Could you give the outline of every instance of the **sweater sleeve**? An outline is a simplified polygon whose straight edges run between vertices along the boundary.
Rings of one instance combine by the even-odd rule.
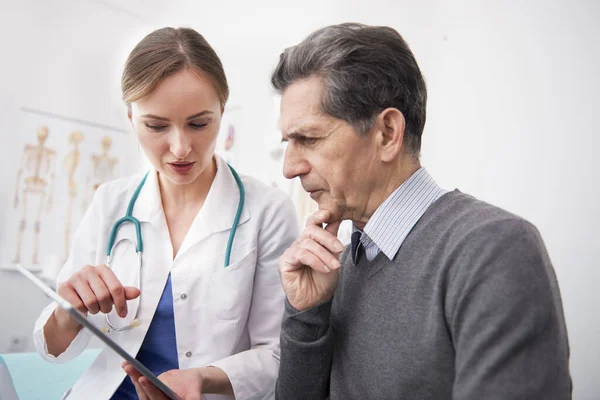
[[[281,355],[279,375],[276,387],[276,399],[281,400],[306,399],[327,399],[329,392],[329,384],[331,364],[333,349],[333,334],[330,324],[330,319],[332,300],[324,303],[312,309],[300,312],[293,308],[286,299],[281,336]]]
[[[571,399],[572,386],[568,367],[569,349],[566,329],[559,289],[554,271],[542,240],[536,228],[524,220],[515,218],[490,223],[471,232],[457,249],[453,276],[447,293],[446,314],[456,353],[456,371],[452,398],[462,400]]]

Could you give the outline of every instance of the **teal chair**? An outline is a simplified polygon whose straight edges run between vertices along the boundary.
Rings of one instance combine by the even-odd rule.
[[[59,400],[67,389],[73,385],[82,374],[91,364],[100,353],[100,349],[87,349],[78,357],[64,364],[53,364],[45,361],[36,353],[13,353],[0,355],[0,367],[7,371],[19,400]],[[0,388],[0,399],[3,398],[3,391],[10,393],[10,388]],[[5,386],[7,377],[3,381]]]

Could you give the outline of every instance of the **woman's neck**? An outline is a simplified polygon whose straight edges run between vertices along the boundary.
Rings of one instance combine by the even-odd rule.
[[[158,179],[163,208],[165,211],[177,209],[181,210],[190,208],[200,207],[204,202],[207,196],[216,175],[217,169],[215,157],[206,170],[192,183],[185,185],[179,185],[175,184],[159,174]]]

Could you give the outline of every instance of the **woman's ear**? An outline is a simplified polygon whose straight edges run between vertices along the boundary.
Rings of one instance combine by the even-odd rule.
[[[127,106],[127,116],[133,130],[135,131],[135,129],[132,116],[132,107],[131,103],[128,103]]]
[[[390,162],[396,159],[401,152],[403,147],[403,140],[405,128],[405,120],[402,112],[395,108],[387,108],[378,115],[377,122],[380,139],[379,144],[380,148],[381,160],[384,162]]]

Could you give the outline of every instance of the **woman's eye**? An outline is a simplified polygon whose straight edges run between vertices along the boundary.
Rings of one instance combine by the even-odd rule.
[[[209,124],[207,123],[201,123],[203,124],[197,123],[191,123],[189,124],[191,128],[196,129],[198,130],[203,128],[207,126]]]
[[[145,123],[145,126],[149,129],[155,131],[161,131],[167,128],[167,126],[161,125],[156,125],[148,123]]]

